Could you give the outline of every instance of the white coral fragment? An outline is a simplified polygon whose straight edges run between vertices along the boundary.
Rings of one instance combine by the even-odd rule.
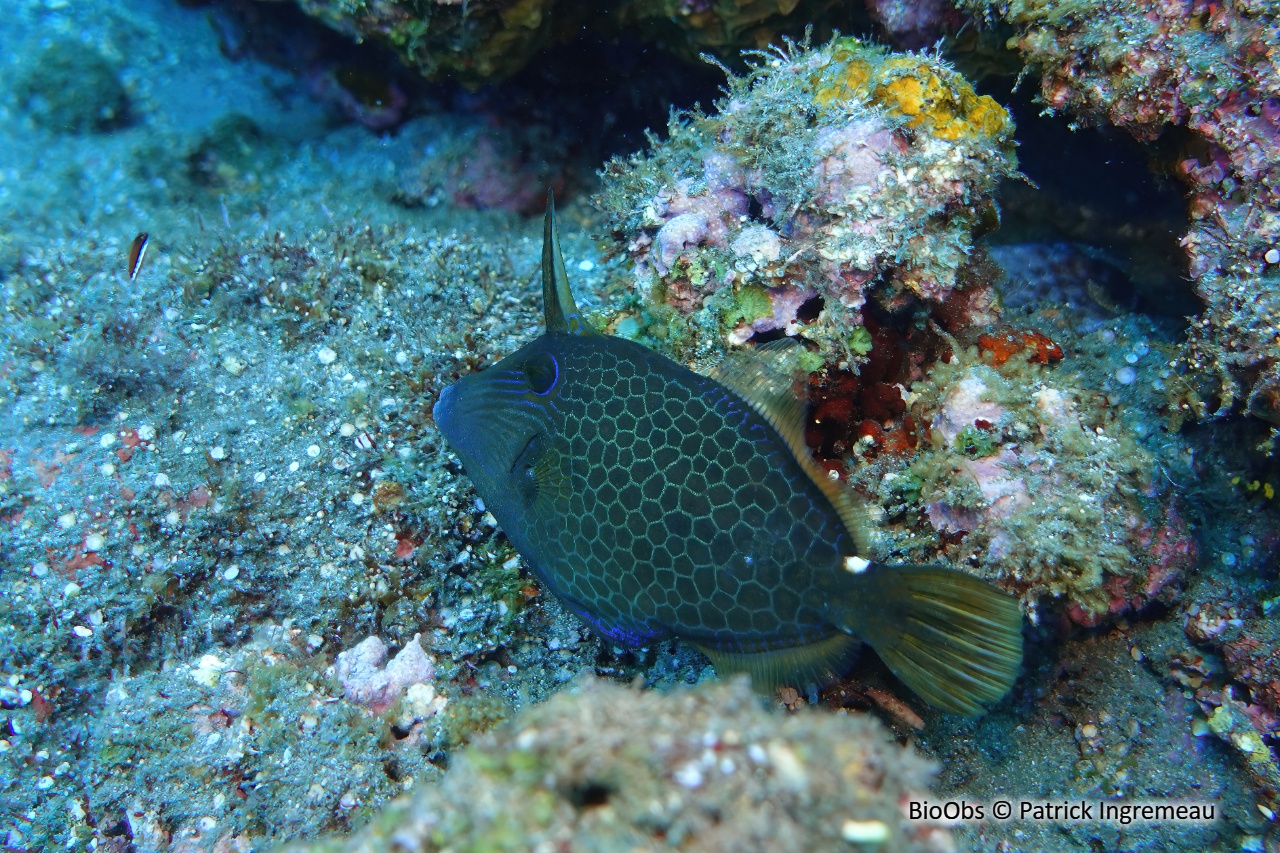
[[[387,657],[387,648],[380,638],[372,635],[352,649],[339,654],[336,664],[336,674],[349,701],[368,706],[375,713],[381,714],[413,685],[429,684],[434,676],[434,661],[420,646],[420,635],[416,635],[384,668]]]

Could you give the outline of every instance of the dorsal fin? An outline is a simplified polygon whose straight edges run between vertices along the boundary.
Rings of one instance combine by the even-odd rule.
[[[553,193],[549,188],[544,223],[544,239],[542,263],[543,294],[546,330],[548,334],[598,334],[583,318],[572,296],[560,247],[555,217]]]
[[[853,539],[859,555],[869,558],[871,531],[865,502],[849,489],[832,480],[814,461],[804,440],[803,403],[793,387],[801,370],[799,359],[804,347],[793,338],[782,338],[751,349],[734,352],[710,372],[710,376],[734,391],[771,425],[785,441],[800,465],[831,502]]]

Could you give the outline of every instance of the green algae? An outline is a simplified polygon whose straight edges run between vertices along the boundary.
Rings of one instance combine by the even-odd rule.
[[[966,426],[957,435],[955,441],[955,448],[965,455],[972,458],[980,458],[990,456],[996,452],[1000,445],[999,435],[973,426]]]
[[[864,356],[871,352],[873,344],[872,336],[865,326],[859,326],[850,333],[847,343],[849,351],[855,355]]]
[[[767,291],[759,285],[746,285],[737,290],[732,307],[724,312],[723,318],[727,325],[736,325],[740,323],[750,323],[760,318],[769,316],[773,313],[772,304]]]

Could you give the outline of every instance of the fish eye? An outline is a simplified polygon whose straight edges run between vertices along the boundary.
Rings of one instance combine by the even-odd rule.
[[[554,357],[547,353],[540,353],[529,358],[523,366],[525,380],[533,392],[540,396],[547,395],[555,386],[559,377],[559,370],[558,363]]]

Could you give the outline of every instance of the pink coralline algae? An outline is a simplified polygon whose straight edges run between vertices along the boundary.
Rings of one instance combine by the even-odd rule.
[[[1095,611],[1074,604],[1068,607],[1068,616],[1073,622],[1088,627],[1100,625],[1106,617],[1142,609],[1155,601],[1170,601],[1178,583],[1187,577],[1198,562],[1199,548],[1189,528],[1173,506],[1164,522],[1158,526],[1147,523],[1132,532],[1130,543],[1140,555],[1142,571],[1130,577],[1111,576],[1101,585],[1108,597],[1105,610]]]
[[[339,654],[335,666],[335,673],[349,701],[368,706],[376,715],[385,712],[413,685],[430,684],[435,674],[433,659],[421,648],[418,634],[388,663],[386,646],[377,636],[371,636],[352,649]]]
[[[820,48],[764,55],[746,77],[730,77],[729,94],[715,115],[675,118],[668,140],[644,155],[611,162],[604,172],[605,187],[597,202],[607,215],[616,246],[632,260],[637,297],[635,320],[642,326],[667,325],[653,336],[693,359],[764,333],[803,334],[818,343],[822,356],[836,362],[860,353],[855,331],[872,282],[878,282],[885,300],[921,299],[941,301],[966,284],[973,253],[973,230],[994,211],[990,200],[998,179],[1013,172],[1012,125],[1005,111],[938,60],[924,56],[891,54],[853,39],[839,39]]]
[[[1213,0],[1164,0],[1154,3],[989,3],[984,0],[963,0],[960,6],[989,18],[1005,18],[1018,32],[1012,42],[1031,66],[1041,70],[1041,95],[1051,110],[1072,112],[1087,122],[1122,127],[1140,140],[1151,141],[1174,125],[1190,130],[1175,172],[1188,184],[1191,227],[1181,240],[1195,285],[1207,308],[1192,324],[1183,364],[1203,385],[1179,405],[1187,414],[1196,416],[1241,409],[1280,425],[1280,345],[1273,330],[1280,324],[1280,92],[1280,12],[1274,4],[1250,0],[1222,4]]]
[[[687,249],[700,245],[707,241],[710,235],[710,222],[705,214],[689,212],[676,215],[665,222],[656,235],[655,243],[657,250],[657,256],[654,260],[654,265],[660,274],[667,273],[679,255]]]
[[[1123,424],[1112,417],[1107,399],[1077,386],[1029,347],[1003,359],[974,346],[958,360],[937,363],[904,394],[912,421],[927,425],[924,439],[903,463],[863,466],[849,471],[851,482],[879,502],[887,515],[904,519],[905,529],[884,528],[884,536],[933,541],[932,552],[912,558],[935,559],[938,550],[1021,597],[1030,614],[1051,607],[1079,625],[1093,626],[1168,599],[1195,565],[1197,550],[1189,528],[1178,512],[1172,494],[1151,481],[1152,458]]]
[[[1005,407],[989,399],[991,392],[986,383],[976,375],[970,374],[964,376],[952,386],[943,401],[942,407],[934,418],[933,427],[944,439],[949,446],[954,446],[957,437],[962,430],[973,427],[976,422],[983,421],[994,424],[999,422],[1005,411]]]

